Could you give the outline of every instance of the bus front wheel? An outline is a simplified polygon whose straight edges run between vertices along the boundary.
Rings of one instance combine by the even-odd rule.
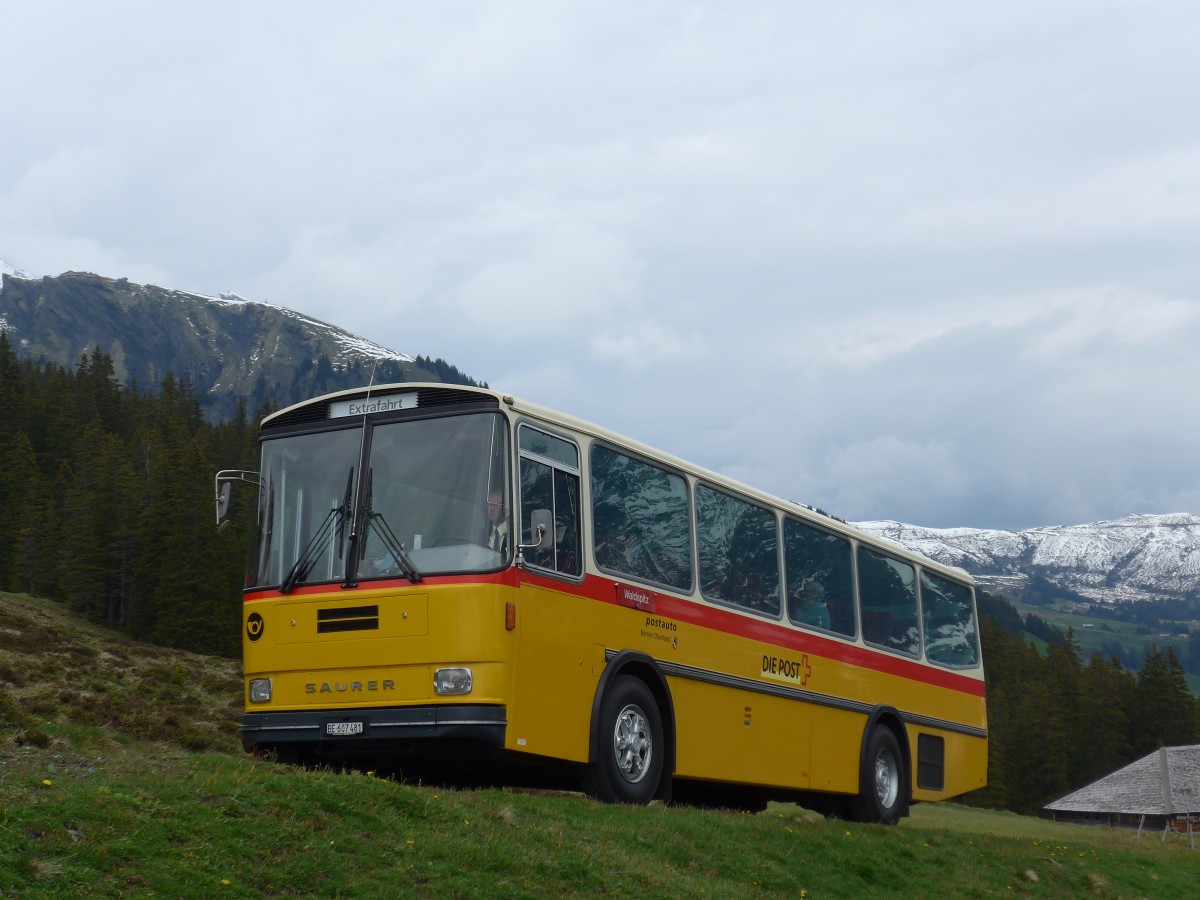
[[[889,728],[878,724],[871,730],[863,757],[859,795],[851,801],[851,812],[856,821],[896,825],[904,811],[905,801],[904,793],[907,782],[904,759],[895,736]]]
[[[584,777],[584,787],[589,794],[599,800],[612,803],[647,804],[656,795],[661,777],[665,747],[661,716],[652,693],[641,679],[628,675],[617,676],[605,694],[600,709],[596,758],[589,764]]]

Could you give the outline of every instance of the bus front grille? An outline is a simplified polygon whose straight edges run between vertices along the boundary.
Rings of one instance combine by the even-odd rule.
[[[329,608],[318,610],[317,617],[317,633],[379,630],[379,614],[377,605],[370,606]]]

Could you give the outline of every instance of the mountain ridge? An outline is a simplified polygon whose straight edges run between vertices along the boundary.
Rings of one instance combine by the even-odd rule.
[[[970,528],[935,529],[889,521],[870,521],[854,523],[857,528],[939,561],[965,569],[984,587],[1019,598],[1041,583],[1092,602],[1109,603],[1195,596],[1200,598],[1200,516],[1185,513],[1137,514],[1116,519],[1079,525],[1046,526],[1018,531]]]
[[[230,292],[216,297],[82,272],[32,278],[6,264],[0,279],[0,329],[18,354],[71,368],[97,347],[113,360],[114,375],[120,382],[154,390],[168,373],[188,378],[199,393],[207,414],[216,419],[231,417],[242,397],[254,407],[268,401],[283,405],[329,391],[356,387],[375,376],[376,382],[417,380],[478,384],[443,360],[432,361],[402,353],[290,308],[246,299]]]

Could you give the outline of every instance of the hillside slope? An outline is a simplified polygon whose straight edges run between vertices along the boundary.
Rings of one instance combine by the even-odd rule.
[[[206,656],[136,642],[115,631],[87,623],[60,604],[23,595],[0,593],[0,734],[10,735],[10,745],[44,747],[52,743],[48,727],[52,722],[55,730],[95,729],[103,740],[139,744],[170,743],[186,749],[240,753],[236,730],[243,709],[240,664],[234,660]]]

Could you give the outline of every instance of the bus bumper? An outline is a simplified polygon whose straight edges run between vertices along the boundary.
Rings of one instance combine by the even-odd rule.
[[[249,753],[260,747],[303,744],[322,752],[361,752],[418,741],[457,740],[475,741],[496,748],[504,747],[506,723],[506,707],[495,705],[438,705],[428,706],[250,713],[245,714],[239,729],[242,746]]]

